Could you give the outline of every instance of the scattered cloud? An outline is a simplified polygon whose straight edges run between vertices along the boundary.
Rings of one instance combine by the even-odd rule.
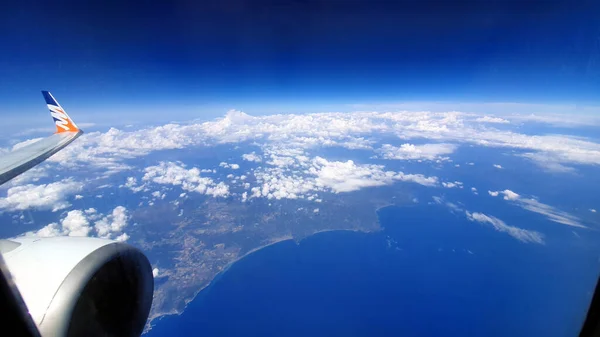
[[[153,277],[155,278],[159,276],[159,269],[157,268],[153,268],[152,273]]]
[[[171,162],[161,162],[156,166],[145,167],[145,173],[142,179],[144,181],[151,181],[155,183],[179,186],[186,191],[209,195],[215,197],[226,197],[230,194],[229,190],[229,186],[222,182],[216,183],[212,178],[202,177],[199,168],[186,169],[184,164]]]
[[[481,213],[465,211],[466,216],[468,220],[492,226],[497,231],[506,233],[511,236],[520,241],[525,242],[529,242],[541,244],[544,244],[544,235],[536,231],[528,230],[508,225],[503,221],[495,217],[491,216]]]
[[[442,186],[446,188],[463,188],[463,183],[459,181],[454,181],[456,182],[442,182]]]
[[[231,164],[224,162],[222,162],[218,165],[221,167],[225,168],[229,168],[235,170],[239,169],[240,167],[239,165],[234,163],[235,164]]]
[[[493,164],[494,167],[498,169],[503,169],[503,167],[499,164]]]
[[[497,196],[502,193],[504,200],[511,201],[516,205],[532,212],[544,215],[551,221],[575,227],[586,228],[586,226],[582,225],[579,218],[568,213],[557,209],[549,205],[540,202],[533,198],[526,198],[508,189],[501,191],[487,191],[492,196]]]
[[[69,207],[68,198],[78,192],[83,188],[83,184],[70,179],[65,179],[53,183],[37,185],[29,184],[10,187],[6,192],[6,197],[0,197],[0,211],[21,211],[30,209],[43,210],[51,210],[54,212]]]
[[[248,199],[262,197],[280,199],[291,199],[304,198],[310,201],[319,202],[318,194],[324,192],[341,193],[355,191],[363,188],[388,185],[398,181],[411,182],[427,186],[438,186],[438,177],[429,177],[419,174],[407,174],[403,172],[385,171],[383,165],[363,164],[358,164],[351,160],[345,161],[330,161],[321,157],[301,159],[302,155],[298,155],[294,161],[290,160],[289,164],[282,164],[285,160],[273,162],[271,166],[262,167],[254,171],[255,180],[259,185],[251,188]]]
[[[133,177],[128,177],[126,180],[125,184],[118,186],[122,188],[127,188],[131,190],[132,192],[137,193],[146,189],[147,187],[145,184],[139,185],[138,184],[137,178]]]
[[[429,144],[417,145],[406,143],[399,147],[395,147],[389,144],[385,144],[379,149],[377,151],[382,158],[387,159],[412,160],[445,160],[449,158],[441,156],[453,153],[457,147],[456,145],[447,143]]]
[[[597,212],[596,209],[590,209],[590,212],[595,213]]]
[[[24,233],[25,236],[51,237],[58,236],[91,236],[109,239],[114,239],[118,241],[125,241],[130,237],[124,231],[128,224],[129,218],[126,208],[122,206],[116,206],[110,214],[106,215],[99,214],[95,209],[91,208],[84,210],[74,210],[67,212],[65,217],[58,223],[51,223],[37,231]]]
[[[262,157],[254,152],[247,154],[243,154],[242,157],[244,160],[252,162],[258,162],[256,163],[262,162]]]

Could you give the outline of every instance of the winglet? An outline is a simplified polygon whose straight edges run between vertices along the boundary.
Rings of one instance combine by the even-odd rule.
[[[69,132],[75,132],[80,131],[79,129],[73,121],[67,114],[50,92],[46,91],[42,91],[44,98],[56,125],[56,133]]]

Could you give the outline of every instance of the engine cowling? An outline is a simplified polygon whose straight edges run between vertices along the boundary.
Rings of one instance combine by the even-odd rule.
[[[109,240],[83,237],[57,237],[49,238],[24,237],[8,240],[0,240],[0,250],[13,279],[28,309],[42,336],[139,336],[142,332],[148,316],[152,301],[154,283],[151,266],[144,254],[130,245]]]

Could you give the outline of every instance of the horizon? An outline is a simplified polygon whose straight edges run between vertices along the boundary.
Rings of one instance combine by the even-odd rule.
[[[297,113],[329,111],[353,111],[349,106],[424,105],[528,104],[560,107],[567,113],[583,110],[590,114],[599,114],[600,62],[600,27],[592,17],[598,5],[551,2],[516,4],[512,2],[465,1],[450,5],[440,1],[388,3],[363,1],[330,2],[325,0],[252,2],[244,0],[226,2],[147,4],[108,2],[83,4],[66,2],[54,5],[13,3],[5,7],[0,26],[11,33],[0,38],[6,52],[0,55],[0,71],[5,79],[0,85],[0,96],[7,116],[37,117],[43,107],[38,90],[49,90],[79,120],[90,117],[90,123],[115,117],[151,122],[163,118],[166,108],[173,119],[216,118],[232,108],[252,114]]]

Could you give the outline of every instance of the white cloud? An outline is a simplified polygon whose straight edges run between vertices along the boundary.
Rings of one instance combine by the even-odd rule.
[[[420,174],[406,174],[402,172],[384,171],[384,165],[357,164],[350,160],[345,162],[331,161],[321,157],[305,160],[295,160],[291,166],[272,166],[260,168],[253,172],[259,185],[251,188],[250,198],[262,197],[280,199],[291,199],[304,198],[318,202],[322,201],[317,196],[316,192],[329,192],[338,193],[355,191],[362,188],[389,185],[397,181],[413,182],[427,186],[438,186],[438,177],[427,177]]]
[[[146,184],[138,185],[137,178],[133,177],[127,177],[126,182],[125,184],[119,186],[122,187],[127,188],[131,190],[132,192],[137,193],[144,190],[146,188]]]
[[[519,199],[520,195],[510,190],[506,189],[505,190],[500,192],[503,194],[504,194],[504,200],[515,200]]]
[[[442,186],[446,188],[463,188],[463,183],[459,181],[454,181],[456,182],[442,182]]]
[[[155,183],[180,186],[184,191],[191,191],[216,197],[225,197],[229,195],[229,186],[222,182],[216,183],[212,178],[202,177],[199,168],[186,169],[185,165],[172,162],[161,162],[156,166],[151,166],[144,169],[145,173],[142,179],[144,181],[151,181]]]
[[[493,164],[494,167],[498,169],[503,169],[503,167],[499,164]]]
[[[75,196],[75,200],[78,200],[83,198],[83,196],[78,194],[76,195]]]
[[[497,231],[506,233],[511,236],[520,241],[525,242],[529,242],[541,244],[544,244],[544,235],[536,231],[528,230],[508,225],[504,222],[498,218],[481,213],[474,212],[473,214],[468,211],[464,211],[468,220],[490,225]]]
[[[499,117],[485,116],[483,117],[482,117],[475,119],[476,122],[489,123],[507,124],[511,122],[507,120]]]
[[[158,277],[159,275],[159,269],[157,268],[153,268],[152,273],[154,278]]]
[[[116,237],[115,240],[116,241],[120,242],[124,242],[128,240],[131,237],[126,233],[122,233],[122,234]]]
[[[95,222],[95,228],[98,237],[110,239],[116,234],[121,233],[128,224],[129,217],[126,208],[122,206],[116,206],[112,212],[112,213],[102,218]]]
[[[61,221],[62,229],[62,235],[75,236],[87,236],[91,230],[88,219],[84,213],[80,210],[74,210],[68,212],[66,217]]]
[[[385,144],[379,149],[376,151],[385,159],[416,160],[443,160],[448,158],[440,156],[453,153],[457,146],[453,144],[442,143],[434,144],[412,145],[414,144],[405,143],[399,147],[395,147],[389,144]]]
[[[118,241],[126,241],[130,236],[122,231],[128,226],[129,217],[126,208],[122,206],[116,206],[110,214],[106,215],[99,214],[95,209],[91,208],[84,210],[74,210],[67,212],[65,217],[59,223],[51,223],[37,231],[23,234],[29,236],[49,237],[58,236],[91,236],[109,239],[114,239]]]
[[[597,212],[596,209],[590,209],[590,212],[595,213]]]
[[[309,169],[309,173],[317,177],[315,181],[317,186],[330,188],[335,193],[352,191],[367,187],[387,185],[397,181],[409,181],[428,186],[433,186],[437,184],[437,177],[428,177],[418,174],[404,174],[403,172],[383,171],[383,166],[367,164],[357,165],[351,160],[344,162],[335,161],[331,162],[326,159],[317,156],[313,161],[313,166]]]
[[[549,205],[544,204],[533,198],[526,198],[508,189],[501,191],[488,191],[489,195],[496,196],[500,194],[504,195],[503,200],[512,201],[516,205],[532,212],[544,215],[551,221],[575,227],[585,228],[587,227],[581,224],[579,218],[568,213],[557,209]]]
[[[544,153],[531,153],[527,153],[519,154],[518,156],[532,160],[534,163],[543,169],[553,172],[566,173],[571,173],[575,171],[575,168],[562,164],[560,159],[554,156],[549,156]]]
[[[31,184],[16,186],[9,188],[6,193],[6,197],[0,197],[0,210],[11,211],[20,211],[30,209],[57,211],[69,207],[70,203],[66,200],[71,196],[82,190],[83,184],[69,179],[65,179],[60,181],[48,184],[35,185]]]
[[[239,165],[234,163],[233,164],[225,163],[227,162],[222,162],[218,165],[221,167],[225,168],[229,168],[235,170],[239,169],[240,167]]]
[[[247,154],[243,154],[242,157],[244,160],[252,162],[262,162],[262,157],[254,152]]]

